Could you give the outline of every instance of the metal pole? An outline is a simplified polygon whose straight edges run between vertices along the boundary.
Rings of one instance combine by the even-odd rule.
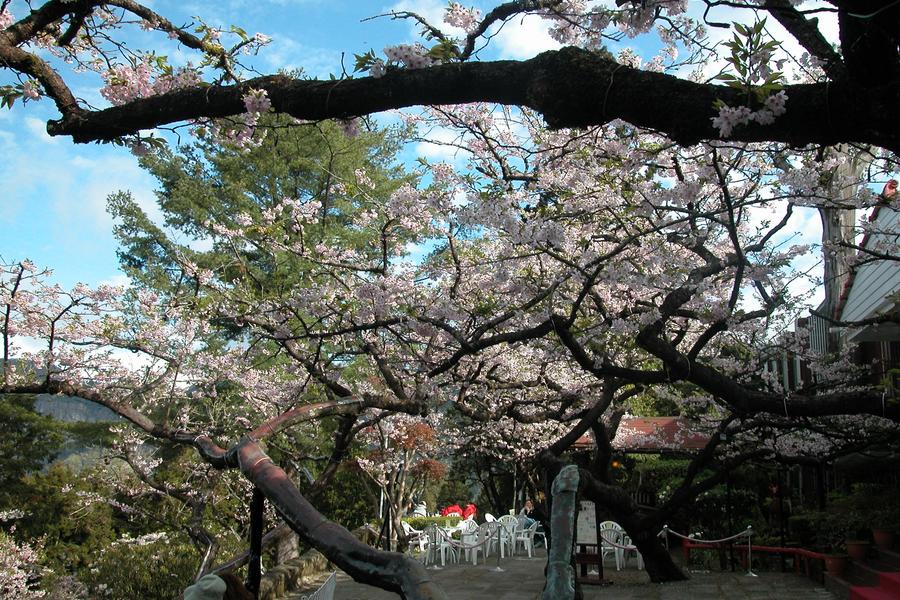
[[[499,524],[495,529],[497,533],[497,566],[491,571],[500,572],[505,571],[500,566],[500,559],[502,551],[501,548],[502,541],[501,538],[501,528],[503,528],[503,524]]]
[[[732,508],[732,484],[729,476],[726,476],[727,507],[728,527],[729,532],[734,530]],[[731,567],[731,571],[734,572],[735,568],[734,543],[730,542],[728,545],[729,551],[729,560]]]
[[[514,461],[513,484],[513,495],[512,500],[513,514],[515,514],[517,506],[516,507],[517,501],[516,503],[517,497],[517,465]]]
[[[261,559],[263,522],[265,497],[260,490],[254,487],[250,508],[250,542],[247,589],[252,593],[254,598],[258,598],[261,579]]]
[[[783,474],[780,465],[777,472],[778,484],[778,495],[779,517],[780,539],[781,547],[785,548],[785,523],[784,500]],[[785,573],[785,558],[783,553],[779,553],[781,571]]]
[[[748,536],[748,565],[747,567],[748,569],[747,576],[758,577],[752,570],[752,526],[748,526],[747,528]]]

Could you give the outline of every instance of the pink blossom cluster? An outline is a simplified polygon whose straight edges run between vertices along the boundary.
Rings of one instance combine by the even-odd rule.
[[[384,61],[380,59],[376,59],[372,64],[369,70],[369,74],[374,78],[379,78],[383,77],[386,72],[386,67]]]
[[[251,89],[242,97],[247,112],[227,120],[219,120],[209,124],[210,135],[220,143],[231,146],[241,150],[247,150],[258,147],[265,138],[265,130],[258,133],[258,123],[262,114],[271,111],[272,105],[265,89]]]
[[[354,171],[354,175],[356,180],[357,185],[361,188],[367,190],[375,190],[375,184],[371,179],[366,172],[365,168],[359,168]]]
[[[774,123],[776,117],[786,113],[787,94],[782,90],[775,94],[771,95],[765,100],[763,108],[753,111],[745,106],[731,107],[727,105],[720,107],[718,116],[711,118],[713,126],[718,129],[722,138],[730,137],[735,127],[748,124],[754,120],[761,125],[768,125]]]
[[[40,571],[38,560],[39,546],[35,548],[26,543],[19,544],[11,537],[0,530],[0,590],[5,598],[14,598],[18,600],[34,600],[45,597],[44,591],[36,590],[30,582],[33,581],[36,571]]]
[[[388,64],[397,64],[409,69],[414,69],[425,68],[434,65],[436,61],[427,55],[428,51],[425,47],[418,43],[413,44],[401,44],[384,48],[384,53],[388,60]]]
[[[8,9],[4,8],[5,9],[0,10],[0,29],[4,29],[10,26],[15,20],[12,14]]]
[[[176,70],[171,74],[163,74],[154,78],[154,72],[149,57],[145,57],[133,65],[116,65],[101,74],[105,82],[100,91],[102,95],[114,105],[121,105],[138,98],[142,98],[196,85],[200,80],[200,74],[198,70],[190,65]]]
[[[272,107],[271,101],[268,97],[266,89],[251,89],[243,96],[243,100],[245,107],[247,113],[259,115],[270,111]]]
[[[451,2],[445,12],[444,22],[452,26],[462,29],[467,33],[472,33],[477,30],[481,15],[481,11],[475,8],[466,8],[458,2]]]
[[[352,139],[359,135],[360,129],[359,130],[361,119],[353,117],[355,118],[341,119],[335,121],[345,136]]]
[[[36,81],[32,80],[28,80],[23,83],[22,89],[23,91],[23,98],[26,100],[39,100],[41,96],[41,90],[40,86]]]
[[[657,18],[657,11],[665,12],[670,19],[682,15],[687,10],[688,0],[648,0],[637,4],[629,4],[619,17],[619,29],[632,38],[651,29]]]
[[[136,137],[137,138],[132,138],[126,141],[126,145],[134,156],[141,157],[148,155],[151,149],[150,145],[146,143],[142,138]]]

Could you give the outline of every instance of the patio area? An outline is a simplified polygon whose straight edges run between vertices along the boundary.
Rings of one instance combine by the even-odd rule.
[[[791,573],[760,573],[758,577],[749,577],[745,573],[715,572],[694,572],[690,581],[665,584],[650,584],[645,573],[632,568],[618,572],[608,563],[605,572],[606,578],[614,583],[608,587],[583,586],[585,600],[612,598],[619,600],[673,600],[687,598],[694,600],[781,600],[787,598],[794,600],[833,600],[837,597],[808,579]],[[516,557],[501,559],[502,572],[496,572],[496,557],[491,557],[486,565],[450,564],[441,569],[428,569],[433,577],[444,589],[451,600],[534,600],[540,598],[546,554],[544,549],[537,549],[534,558]],[[339,572],[334,600],[395,600],[399,596],[376,588],[355,583],[346,575]],[[328,575],[324,575],[287,597],[291,600],[301,600],[305,594],[311,593]]]

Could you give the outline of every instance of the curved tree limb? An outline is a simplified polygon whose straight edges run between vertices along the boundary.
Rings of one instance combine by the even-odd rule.
[[[321,515],[302,495],[283,470],[273,463],[256,442],[245,439],[238,447],[237,453],[241,471],[267,498],[281,515],[304,540],[315,547],[332,562],[356,580],[398,593],[406,600],[442,600],[447,597],[431,580],[428,573],[422,564],[400,553],[380,551],[358,540],[352,533]]]
[[[733,107],[744,104],[744,92],[724,86],[695,83],[671,76],[626,67],[601,54],[575,48],[545,52],[529,60],[448,64],[420,70],[394,70],[379,78],[368,77],[335,81],[299,80],[284,76],[259,77],[234,86],[192,87],[98,111],[71,112],[47,124],[50,135],[69,135],[77,142],[106,140],[160,126],[193,119],[222,117],[244,112],[243,96],[251,89],[266,89],[275,110],[302,119],[344,118],[417,105],[456,104],[482,101],[530,107],[541,113],[551,128],[592,126],[619,119],[664,133],[678,143],[688,145],[720,137],[711,120],[717,113],[712,104],[719,99]],[[900,125],[894,117],[896,105],[900,105],[900,81],[864,89],[848,81],[786,86],[788,112],[769,125],[752,124],[736,128],[731,137],[738,142],[777,141],[798,145],[856,141],[900,151]]]

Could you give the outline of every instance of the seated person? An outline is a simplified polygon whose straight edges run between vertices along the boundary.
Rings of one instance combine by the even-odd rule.
[[[526,499],[525,503],[519,514],[520,520],[525,519],[527,520],[527,526],[536,521],[540,523],[544,521],[545,517],[539,508],[535,506],[531,499]]]
[[[546,518],[542,511],[533,503],[531,499],[526,499],[525,505],[523,507],[518,516],[521,528],[526,529],[536,522],[538,523],[537,531],[542,531],[542,524]]]
[[[425,502],[420,502],[415,505],[413,512],[413,516],[418,517],[424,517],[428,516],[427,513],[427,506]]]

